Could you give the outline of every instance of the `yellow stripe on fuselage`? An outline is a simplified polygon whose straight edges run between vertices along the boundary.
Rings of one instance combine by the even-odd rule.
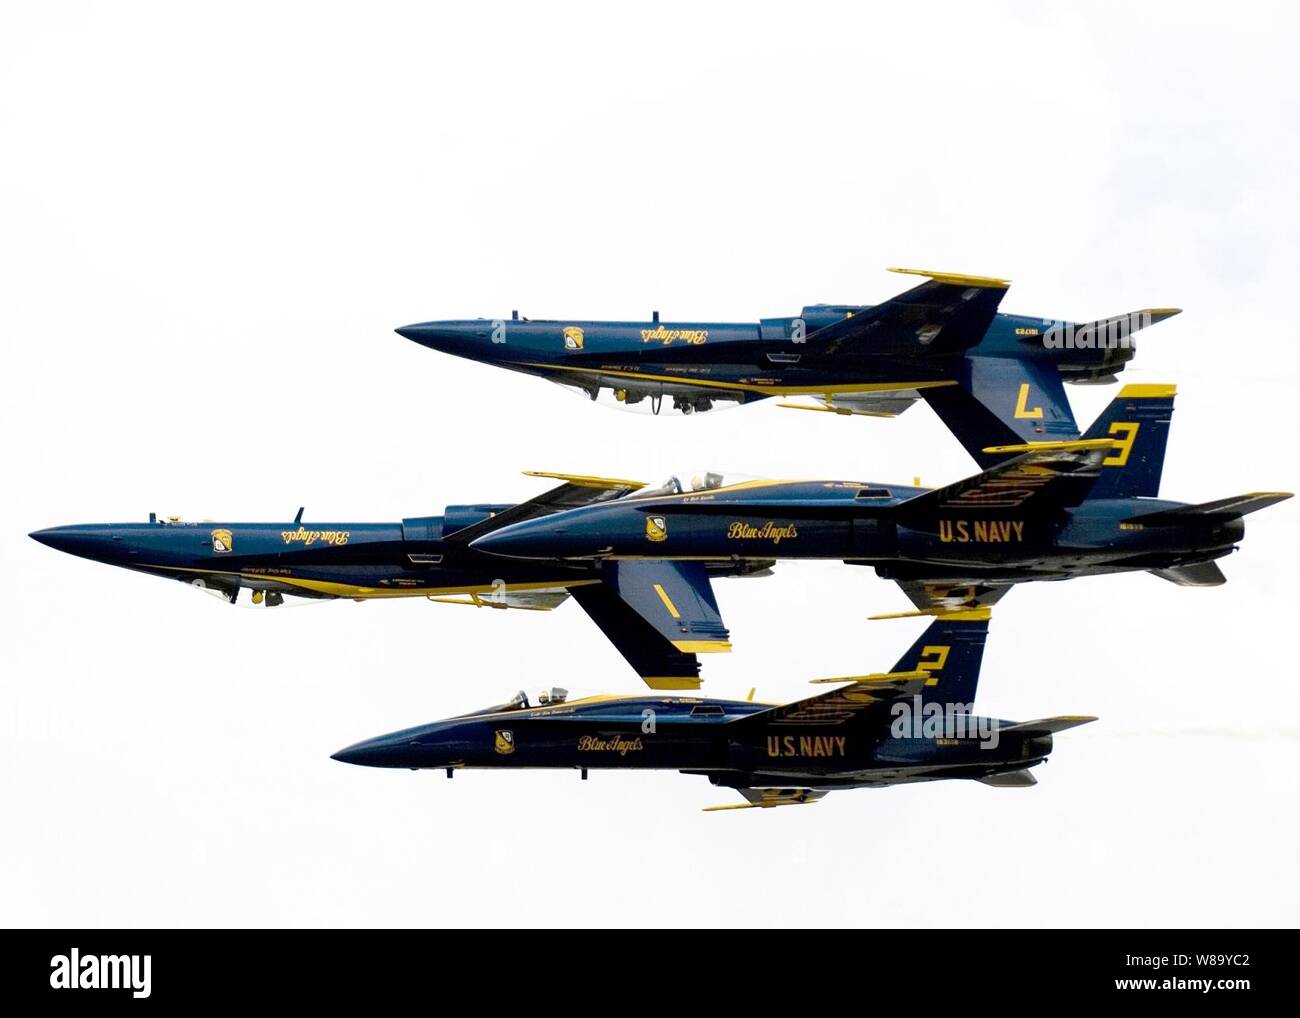
[[[142,564],[132,568],[236,577],[247,586],[284,584],[331,596],[353,599],[419,597],[444,594],[490,594],[496,591],[517,592],[593,585],[602,582],[597,579],[495,584],[491,583],[442,587],[406,587],[394,588],[365,586],[281,575],[272,575],[211,569]]]
[[[826,385],[791,386],[776,384],[739,383],[686,376],[661,375],[617,369],[595,368],[528,362],[521,362],[520,366],[547,371],[560,371],[586,375],[600,375],[685,385],[695,387],[759,393],[766,395],[781,396],[883,392],[950,386],[959,384],[953,380],[909,381],[882,383],[853,383]]]

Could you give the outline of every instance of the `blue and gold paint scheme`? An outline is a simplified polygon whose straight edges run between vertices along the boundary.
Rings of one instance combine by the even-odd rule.
[[[930,612],[971,603],[992,603],[1015,582],[1143,570],[1182,585],[1205,586],[1225,582],[1215,561],[1233,552],[1244,535],[1243,516],[1290,497],[1286,492],[1261,492],[1194,506],[1157,498],[1175,395],[1172,385],[1127,385],[1081,439],[1022,443],[1003,431],[1004,443],[983,450],[996,464],[976,475],[939,489],[864,481],[799,480],[712,484],[713,474],[688,486],[675,482],[662,489],[504,527],[473,542],[473,548],[510,558],[554,563],[583,561],[632,562],[644,557],[703,563],[832,558],[875,568],[880,576],[899,582],[917,607]]]
[[[1030,771],[1051,754],[1053,734],[1096,719],[1081,715],[1016,723],[975,716],[973,708],[989,621],[987,608],[955,613],[932,622],[890,672],[815,681],[836,688],[786,705],[687,696],[594,696],[570,700],[565,690],[548,690],[534,705],[522,691],[506,704],[362,741],[333,754],[336,760],[375,768],[444,769],[449,777],[466,768],[539,768],[587,770],[673,770],[706,777],[715,785],[737,790],[745,801],[707,809],[763,808],[815,802],[830,791],[960,778],[998,787],[1022,787],[1036,783]]]
[[[1180,313],[1177,308],[1152,308],[1085,323],[1001,313],[998,308],[1010,284],[1006,279],[913,269],[892,269],[926,281],[878,305],[817,304],[804,307],[798,315],[747,323],[661,322],[656,311],[650,321],[531,320],[519,317],[425,322],[397,328],[398,334],[437,351],[549,379],[597,398],[610,394],[617,405],[647,407],[657,415],[666,400],[683,414],[706,411],[721,403],[745,404],[770,397],[809,397],[814,402],[785,405],[846,415],[894,416],[924,398],[983,466],[991,462],[984,450],[1007,428],[1022,441],[1078,438],[1078,431],[1062,383],[1110,383],[1135,354],[1134,332]]]
[[[506,561],[470,547],[473,541],[499,527],[580,506],[621,498],[643,487],[638,481],[542,473],[563,483],[529,501],[516,504],[480,503],[448,506],[441,515],[406,518],[394,523],[303,522],[301,509],[293,522],[233,523],[150,518],[149,522],[61,526],[33,532],[36,541],[73,555],[179,581],[235,603],[245,589],[254,605],[278,606],[288,597],[360,600],[415,597],[480,607],[550,610],[572,595],[648,685],[661,689],[694,689],[700,686],[698,653],[728,652],[731,644],[711,587],[711,577],[764,571],[770,565],[661,562],[647,558],[634,563],[583,563]]]

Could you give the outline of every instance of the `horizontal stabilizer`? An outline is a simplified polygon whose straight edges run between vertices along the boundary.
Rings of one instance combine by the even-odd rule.
[[[1145,526],[1176,525],[1189,522],[1195,517],[1228,520],[1242,517],[1293,497],[1292,493],[1282,492],[1253,493],[1131,517],[1127,522],[1141,524]]]
[[[1017,723],[1007,726],[1000,726],[999,731],[1003,733],[1013,732],[1025,735],[1046,734],[1054,734],[1098,720],[1095,716],[1060,716]]]
[[[1044,342],[1050,346],[1058,343],[1084,349],[1112,349],[1127,345],[1126,340],[1131,334],[1180,314],[1183,310],[1179,308],[1147,308],[1086,323],[1056,323],[1044,333]]]
[[[1149,570],[1153,575],[1181,586],[1199,587],[1218,586],[1226,583],[1226,578],[1216,561],[1207,561],[1199,563]]]
[[[1031,787],[1037,784],[1037,780],[1029,770],[1019,770],[1017,771],[997,773],[976,779],[987,786],[1002,788]]]

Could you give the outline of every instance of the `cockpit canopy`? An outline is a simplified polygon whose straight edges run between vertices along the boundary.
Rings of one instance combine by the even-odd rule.
[[[639,498],[705,492],[740,483],[763,479],[755,476],[731,471],[703,470],[683,471],[670,477],[658,487],[641,489],[633,493],[628,497]]]
[[[566,703],[570,691],[560,687],[552,687],[551,689],[541,691],[537,697],[537,706],[551,706]],[[527,694],[524,690],[520,690],[506,703],[498,707],[490,708],[490,712],[502,712],[529,709],[532,705]]]

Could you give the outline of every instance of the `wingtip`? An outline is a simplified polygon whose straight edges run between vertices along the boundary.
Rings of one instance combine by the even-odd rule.
[[[986,288],[1007,289],[1011,284],[1011,279],[945,272],[925,269],[901,267],[888,267],[887,271],[898,273],[927,277],[935,282],[961,286]]]

